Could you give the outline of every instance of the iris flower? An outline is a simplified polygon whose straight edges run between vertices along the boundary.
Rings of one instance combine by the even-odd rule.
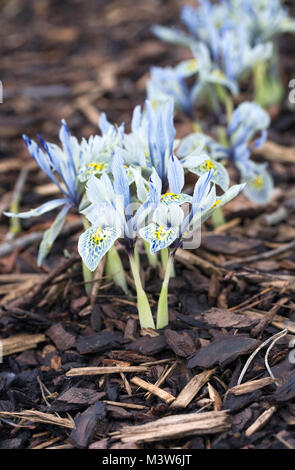
[[[45,141],[39,136],[40,146],[24,134],[23,138],[31,155],[39,166],[48,177],[58,188],[63,198],[54,199],[26,212],[16,214],[12,213],[4,213],[10,217],[28,218],[39,216],[57,208],[62,207],[55,220],[49,229],[45,231],[39,250],[38,259],[38,265],[41,265],[43,261],[50,251],[55,240],[61,231],[69,211],[73,207],[78,208],[83,198],[83,186],[78,177],[81,166],[86,165],[89,161],[89,153],[83,151],[81,146],[76,138],[71,135],[65,120],[62,120],[59,136],[61,143],[61,147]]]
[[[208,136],[197,133],[191,134],[185,137],[181,142],[177,152],[182,162],[184,167],[199,175],[206,172],[211,168],[214,170],[212,180],[224,190],[228,184],[228,179],[227,172],[223,173],[221,161],[232,160],[240,172],[241,176],[241,182],[246,183],[244,193],[248,199],[258,203],[266,203],[269,199],[273,190],[273,182],[271,177],[266,168],[266,164],[259,164],[251,160],[251,154],[254,149],[262,146],[267,137],[267,128],[270,123],[269,115],[256,102],[244,102],[236,108],[232,115],[227,131],[228,148]]]

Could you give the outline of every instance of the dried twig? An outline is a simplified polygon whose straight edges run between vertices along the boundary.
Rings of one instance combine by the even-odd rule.
[[[0,417],[7,418],[5,417],[12,418],[18,418],[23,419],[27,421],[44,423],[46,424],[55,425],[72,429],[74,428],[74,421],[69,418],[63,418],[54,415],[33,410],[26,410],[19,412],[12,412],[0,411]]]
[[[245,432],[246,437],[249,437],[262,428],[269,420],[276,411],[276,408],[277,407],[273,406],[267,410],[258,417],[251,426],[249,426]]]
[[[165,391],[153,384],[147,382],[143,380],[138,377],[132,377],[131,382],[140,387],[159,397],[161,399],[167,403],[170,403],[175,400],[175,397],[169,393]]]
[[[16,334],[18,335],[11,336],[2,340],[3,356],[5,356],[31,349],[35,348],[38,344],[38,343],[46,341],[45,335],[41,334]]]
[[[99,375],[108,374],[134,372],[144,372],[148,370],[148,366],[121,366],[117,366],[103,367],[90,367],[74,368],[69,370],[65,375],[71,377],[77,376],[90,375]]]
[[[226,392],[237,396],[242,395],[253,392],[253,391],[258,390],[273,383],[274,383],[274,379],[270,377],[265,377],[265,378],[249,381],[239,385],[233,387]]]
[[[183,389],[172,404],[171,407],[174,408],[185,408],[189,404],[199,391],[208,381],[212,375],[216,370],[216,368],[209,370],[205,371],[193,377]]]

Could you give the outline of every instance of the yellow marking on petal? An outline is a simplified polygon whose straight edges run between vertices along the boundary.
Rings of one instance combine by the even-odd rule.
[[[168,192],[164,194],[161,197],[161,202],[164,199],[168,196],[169,196],[174,199],[178,199],[180,197],[176,194],[174,193],[170,193]]]
[[[218,69],[214,69],[212,72],[212,74],[219,78],[223,79],[225,78],[225,74],[220,70]]]
[[[160,239],[163,235],[163,231],[164,227],[165,226],[161,225],[156,232],[156,237]]]
[[[251,185],[257,189],[261,189],[263,187],[264,183],[264,177],[258,176],[256,176],[250,183]]]
[[[189,61],[187,65],[187,70],[190,71],[194,71],[196,68],[198,61],[195,59],[193,59]]]
[[[100,245],[107,237],[107,235],[105,234],[100,234],[103,229],[101,226],[100,228],[98,228],[96,232],[92,234],[91,235],[91,242],[95,244],[96,245]]]
[[[153,99],[151,101],[152,106],[155,110],[158,109],[159,105],[159,102],[157,100]]]
[[[217,168],[216,167],[216,165],[210,160],[206,160],[200,165],[200,169],[203,171],[209,171],[209,170]]]
[[[221,201],[222,200],[218,200],[213,203],[215,204],[213,204],[211,209],[214,209]]]
[[[95,170],[96,171],[103,171],[107,168],[107,164],[102,162],[97,162],[99,163],[92,163],[88,164],[88,168],[91,168]]]

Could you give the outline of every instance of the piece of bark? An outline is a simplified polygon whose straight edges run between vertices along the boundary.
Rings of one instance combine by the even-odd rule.
[[[183,389],[171,405],[172,408],[185,408],[193,399],[196,395],[201,389],[208,381],[216,369],[211,369],[198,374],[191,379]]]
[[[85,388],[72,387],[68,390],[60,395],[57,399],[57,401],[66,403],[84,405],[90,405],[101,399],[105,394],[105,392],[97,392],[97,391]]]
[[[223,254],[228,255],[234,255],[243,253],[251,251],[254,249],[259,247],[262,243],[261,241],[252,239],[239,237],[239,239],[231,236],[217,235],[208,235],[202,238],[202,247],[214,252]]]
[[[208,345],[198,351],[188,362],[188,368],[200,367],[205,369],[213,367],[215,365],[219,365],[223,367],[232,362],[241,355],[249,354],[260,345],[260,341],[253,339],[248,336],[240,334],[242,335],[230,335],[222,337],[212,342]]]
[[[152,442],[169,439],[173,439],[182,438],[188,436],[213,434],[229,430],[231,426],[231,419],[225,410],[217,412],[213,411],[211,412],[195,413],[176,415],[165,417],[143,425],[135,426],[128,426],[123,428],[117,435],[123,442],[129,443],[133,442],[137,443]]]
[[[126,326],[124,332],[124,338],[126,339],[130,339],[134,342],[137,328],[137,320],[133,318],[129,318],[127,321]]]
[[[63,350],[69,349],[73,347],[76,341],[76,340],[75,336],[70,333],[66,331],[61,323],[57,323],[53,325],[46,331],[46,333],[60,351],[65,351]]]
[[[103,420],[106,414],[105,406],[102,402],[98,401],[85,410],[83,413],[78,413],[74,420],[74,428],[70,435],[70,439],[77,447],[82,448],[87,447],[89,442],[93,435],[99,421]]]
[[[243,409],[251,404],[251,403],[258,402],[261,400],[262,393],[259,389],[250,393],[238,396],[236,396],[232,394],[225,394],[223,401],[223,408],[227,410],[236,411]]]
[[[106,408],[111,418],[116,419],[122,420],[123,419],[129,419],[133,417],[133,413],[127,410],[122,407],[118,407],[111,405],[106,405]]]
[[[97,305],[93,305],[91,313],[91,326],[94,331],[98,332],[101,330],[103,322],[103,314],[99,306]]]
[[[208,311],[201,313],[201,318],[208,324],[213,327],[224,328],[244,328],[252,326],[257,322],[251,319],[245,315],[235,313],[227,309],[217,308],[212,308]]]
[[[235,414],[233,417],[232,427],[232,431],[233,433],[240,432],[244,429],[251,419],[253,414],[251,408],[245,408],[244,410],[240,412]]]
[[[103,352],[109,349],[113,349],[119,346],[122,340],[122,335],[116,332],[105,330],[94,335],[88,336],[80,336],[77,341],[76,346],[77,349],[80,354],[86,354],[98,352]]]
[[[154,336],[154,337],[147,335],[145,336],[140,338],[135,341],[131,344],[126,346],[127,349],[136,352],[138,352],[145,355],[150,355],[155,354],[161,351],[167,347],[167,344],[165,339],[163,335]]]
[[[37,366],[38,363],[36,357],[35,352],[31,350],[27,350],[18,355],[16,359],[17,363],[21,366]]]
[[[170,347],[175,353],[177,355],[185,358],[195,353],[196,351],[196,346],[194,342],[188,333],[184,331],[180,333],[169,329],[166,329],[164,332],[165,339]]]
[[[295,374],[293,373],[285,383],[277,388],[273,396],[276,402],[280,403],[283,402],[287,403],[295,397]]]

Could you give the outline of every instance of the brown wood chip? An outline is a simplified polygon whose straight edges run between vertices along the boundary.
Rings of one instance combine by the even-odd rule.
[[[12,354],[34,348],[38,345],[38,343],[46,341],[45,335],[41,334],[16,334],[18,335],[11,336],[2,340],[3,356],[11,355]]]
[[[159,397],[161,399],[167,403],[170,403],[175,400],[175,397],[169,393],[165,391],[153,384],[151,384],[143,380],[138,377],[132,377],[131,382],[140,387]]]
[[[90,367],[74,368],[69,370],[66,374],[66,376],[73,376],[92,375],[113,374],[120,373],[135,372],[139,373],[140,372],[144,372],[148,370],[148,366],[121,366],[117,366],[103,367]]]
[[[172,404],[171,407],[176,408],[185,408],[193,399],[200,390],[208,381],[216,369],[211,369],[194,376],[183,389]]]
[[[246,382],[240,385],[235,386],[228,390],[228,393],[231,393],[235,395],[241,395],[249,393],[262,388],[275,382],[275,380],[270,377],[260,379]]]
[[[231,419],[226,411],[221,411],[217,412],[214,411],[210,412],[185,414],[169,416],[143,425],[135,426],[128,426],[123,428],[117,435],[123,442],[150,442],[171,439],[182,438],[186,436],[209,434],[213,434],[229,430],[231,426]]]

